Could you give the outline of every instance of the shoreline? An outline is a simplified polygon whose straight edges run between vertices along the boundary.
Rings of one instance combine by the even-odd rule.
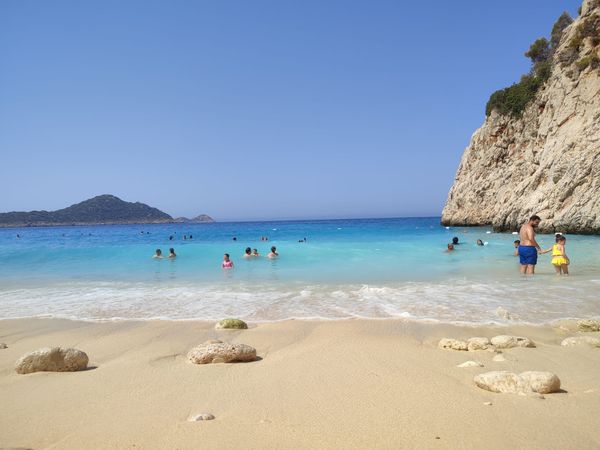
[[[600,396],[600,348],[559,346],[563,338],[579,334],[568,326],[535,326],[516,324],[501,326],[463,326],[398,319],[290,320],[266,323],[249,322],[248,330],[215,330],[213,321],[177,320],[88,322],[51,318],[1,319],[0,340],[9,346],[0,353],[0,447],[75,449],[134,448],[239,448],[241,442],[247,448],[522,448],[591,448],[600,445],[600,433],[596,420]],[[506,370],[518,373],[528,370],[548,370],[560,376],[563,391],[540,399],[510,394],[493,394],[474,385],[473,375],[493,370]],[[53,345],[81,349],[90,356],[89,369],[83,372],[16,374],[13,365],[22,354],[39,348]],[[186,362],[187,351],[210,338],[252,345],[260,359],[251,363],[196,365]],[[484,351],[469,352],[437,349],[440,338],[492,337],[500,333],[530,337],[538,347],[503,350],[504,362],[493,361],[494,352]],[[207,422],[187,422],[189,414],[212,413],[217,419]],[[481,360],[485,368],[459,368],[455,366],[468,360]]]

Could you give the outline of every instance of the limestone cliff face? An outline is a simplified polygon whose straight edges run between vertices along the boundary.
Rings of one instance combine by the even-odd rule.
[[[515,230],[532,214],[539,214],[543,220],[540,228],[542,232],[600,233],[600,70],[593,54],[600,57],[600,47],[595,39],[586,36],[578,48],[573,45],[582,24],[600,32],[600,0],[584,0],[580,16],[564,31],[559,45],[552,58],[553,64],[552,74],[519,118],[501,115],[494,111],[487,117],[483,126],[476,131],[463,155],[442,216],[443,225],[491,225],[498,230]],[[586,57],[596,62],[583,68],[580,60]]]

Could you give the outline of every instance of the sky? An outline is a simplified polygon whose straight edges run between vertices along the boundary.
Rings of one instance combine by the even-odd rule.
[[[485,120],[485,105],[492,91],[508,86],[529,70],[529,61],[522,55],[536,38],[549,35],[553,23],[565,9],[575,18],[580,1],[564,0],[447,1],[337,0],[127,1],[2,0],[0,12],[0,212],[62,208],[99,194],[114,194],[127,201],[141,201],[175,216],[194,216],[204,212],[219,220],[439,216],[462,155],[473,133]]]

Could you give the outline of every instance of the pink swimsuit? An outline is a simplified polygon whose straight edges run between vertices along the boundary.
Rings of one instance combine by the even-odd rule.
[[[222,268],[227,268],[225,269],[233,268],[233,263],[230,259],[230,261],[223,261],[222,266]]]

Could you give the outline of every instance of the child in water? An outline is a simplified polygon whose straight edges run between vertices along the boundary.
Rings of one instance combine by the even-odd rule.
[[[170,248],[169,250],[169,254],[168,258],[175,258],[177,256],[174,250],[174,248]]]
[[[226,254],[225,252],[222,264],[222,268],[225,269],[230,269],[234,267],[234,265],[232,261],[230,260],[230,256],[227,252]]]
[[[156,249],[155,254],[154,253],[153,258],[158,259],[163,259],[162,252],[160,249]]]
[[[541,252],[543,254],[552,251],[552,258],[551,262],[555,269],[557,275],[569,275],[568,266],[570,264],[570,260],[566,254],[565,245],[566,247],[566,239],[563,235],[557,234],[555,240],[556,243],[549,249]]]

